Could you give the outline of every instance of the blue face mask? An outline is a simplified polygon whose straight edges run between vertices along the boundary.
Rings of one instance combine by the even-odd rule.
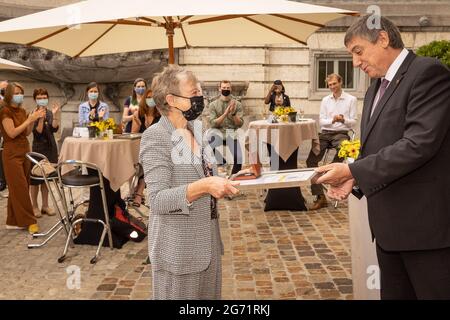
[[[14,104],[18,105],[22,104],[24,99],[24,95],[22,94],[15,94],[17,95],[13,95],[13,100],[12,98],[13,103],[16,103]]]
[[[136,94],[141,95],[143,95],[145,92],[146,88],[138,87],[134,89],[136,93]]]
[[[148,107],[155,107],[156,105],[156,104],[153,98],[146,98],[146,103]]]
[[[90,92],[89,94],[88,92],[88,96],[90,100],[97,100],[99,95],[98,92]]]
[[[43,107],[47,107],[48,105],[48,101],[50,100],[46,99],[37,99],[36,102],[38,106]]]

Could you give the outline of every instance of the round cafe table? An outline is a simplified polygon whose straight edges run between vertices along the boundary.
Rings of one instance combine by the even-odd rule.
[[[249,151],[251,160],[258,157],[262,154],[261,145],[267,146],[270,162],[271,170],[284,170],[297,169],[297,164],[298,150],[303,141],[308,140],[312,140],[312,151],[317,154],[320,152],[320,146],[317,128],[315,119],[303,119],[296,122],[269,123],[267,120],[261,120],[250,122],[247,134],[249,141]],[[269,189],[265,201],[265,211],[276,210],[284,210],[307,211],[304,198],[299,187],[293,187],[295,188]]]
[[[104,140],[100,139],[67,137],[64,141],[59,156],[59,162],[70,160],[79,160],[97,165],[103,174],[106,200],[110,217],[114,215],[114,205],[122,201],[120,191],[120,187],[135,175],[134,165],[139,162],[140,135],[137,139],[108,139]],[[104,220],[100,188],[98,187],[90,187],[90,199],[86,217],[91,218]],[[97,244],[101,234],[101,229],[99,224],[86,224],[79,235],[74,242],[78,244]],[[113,236],[114,247],[119,248],[124,244],[119,242],[119,238],[114,236],[114,231]],[[63,168],[63,174],[71,169],[68,165]],[[109,245],[108,239],[106,238],[103,245],[105,246]],[[95,174],[93,171],[88,174]]]
[[[84,162],[90,162],[96,164],[102,172],[103,176],[109,181],[111,189],[115,191],[119,190],[121,186],[133,176],[135,172],[134,165],[139,162],[139,156],[140,138],[136,139],[103,139],[66,137],[62,146],[59,157],[60,162],[68,160],[80,160]]]

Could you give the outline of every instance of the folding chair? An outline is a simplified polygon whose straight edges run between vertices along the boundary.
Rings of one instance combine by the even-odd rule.
[[[33,234],[33,239],[41,237],[47,237],[43,242],[39,243],[28,244],[29,249],[41,247],[45,245],[49,241],[59,232],[64,229],[66,233],[68,233],[68,229],[67,225],[69,221],[68,218],[61,213],[59,206],[52,189],[51,188],[51,182],[55,187],[55,189],[58,194],[59,199],[62,200],[61,193],[59,187],[59,180],[56,171],[50,175],[46,175],[40,161],[44,160],[48,161],[47,157],[42,154],[34,152],[28,152],[25,157],[30,160],[33,164],[38,166],[41,170],[41,176],[36,176],[31,174],[30,178],[33,180],[43,181],[47,188],[52,200],[52,202],[58,213],[60,220],[50,228],[47,232],[43,233],[37,233]]]
[[[63,200],[63,205],[67,217],[70,222],[70,227],[62,256],[58,258],[58,262],[61,263],[65,260],[68,250],[69,244],[74,238],[74,229],[77,224],[82,223],[97,223],[103,226],[102,232],[95,255],[90,261],[91,265],[97,262],[101,248],[105,239],[107,233],[108,237],[110,248],[113,249],[112,233],[111,232],[110,223],[102,172],[95,164],[74,160],[68,160],[58,164],[57,168],[57,172],[60,182]],[[98,185],[100,189],[104,214],[104,222],[100,219],[95,219],[83,217],[75,219],[72,219],[76,210],[71,189],[76,188],[97,187]],[[62,170],[64,166],[71,166],[76,168],[76,170],[63,175]],[[93,174],[82,174],[82,168],[92,169],[95,173]],[[69,205],[67,204],[64,187],[68,189],[70,200]]]

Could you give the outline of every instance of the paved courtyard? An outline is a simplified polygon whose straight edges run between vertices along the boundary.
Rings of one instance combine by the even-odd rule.
[[[263,212],[263,200],[257,192],[251,192],[233,200],[221,200],[219,204],[222,235],[225,248],[223,259],[223,299],[352,299],[351,262],[347,204],[341,201],[337,210],[331,206],[317,211],[302,212],[290,211]],[[44,247],[35,249],[26,249],[31,238],[26,231],[5,230],[6,200],[0,197],[0,299],[147,299],[151,297],[151,266],[145,264],[147,256],[147,239],[140,243],[129,242],[121,249],[103,248],[98,263],[92,266],[89,261],[96,249],[92,246],[80,245],[70,248],[67,260],[60,264],[56,261],[62,251],[65,238],[62,232]],[[42,231],[56,222],[56,217],[45,216],[38,220]],[[313,200],[308,188],[302,188],[302,192],[310,205]],[[80,276],[77,283],[77,271]]]

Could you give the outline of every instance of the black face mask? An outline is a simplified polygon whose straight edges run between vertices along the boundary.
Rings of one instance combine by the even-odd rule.
[[[187,121],[191,121],[196,119],[201,115],[203,110],[205,106],[204,101],[204,97],[202,96],[196,96],[190,97],[190,98],[174,94],[171,94],[174,96],[190,100],[191,108],[186,111],[184,111],[176,107],[175,108],[181,111],[183,115]]]
[[[5,89],[0,89],[0,93],[3,97],[5,94]]]
[[[230,95],[231,94],[231,90],[221,90],[221,94],[226,97]]]

